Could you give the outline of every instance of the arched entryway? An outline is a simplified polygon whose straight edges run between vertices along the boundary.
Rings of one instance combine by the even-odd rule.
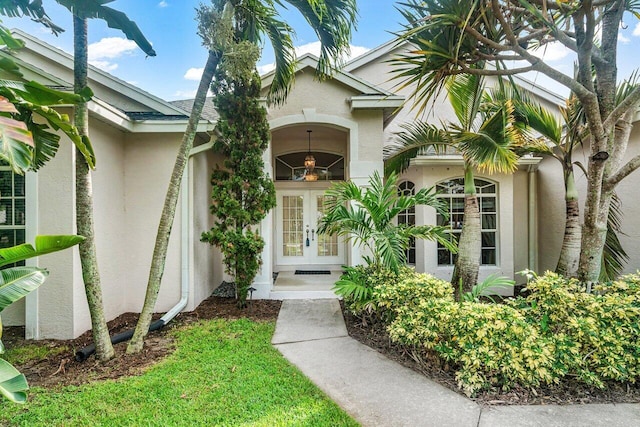
[[[302,270],[311,271],[325,271],[338,270],[347,263],[347,248],[344,240],[337,236],[317,235],[318,220],[324,215],[325,190],[334,182],[348,179],[348,164],[349,134],[348,130],[326,124],[312,123],[302,123],[286,126],[272,130],[271,151],[271,166],[277,193],[277,204],[273,221],[273,272]]]

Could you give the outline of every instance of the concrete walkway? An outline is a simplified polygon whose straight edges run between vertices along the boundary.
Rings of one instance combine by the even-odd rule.
[[[602,426],[613,427],[640,426],[640,404],[557,406],[503,406],[483,407],[460,395],[391,360],[348,336],[338,301],[334,299],[318,300],[287,300],[283,302],[272,343],[290,361],[295,365],[332,399],[364,426],[513,427],[517,426],[564,427]]]

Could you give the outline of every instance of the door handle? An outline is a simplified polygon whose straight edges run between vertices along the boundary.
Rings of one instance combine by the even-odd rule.
[[[307,247],[311,246],[310,245],[309,234],[309,229],[307,225],[306,234],[306,242],[305,242]]]
[[[312,236],[311,240],[314,241],[315,230],[313,229],[311,230]]]

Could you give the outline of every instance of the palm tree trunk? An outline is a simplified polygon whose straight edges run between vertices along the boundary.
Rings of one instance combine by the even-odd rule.
[[[101,286],[95,244],[95,239],[93,215],[93,206],[92,183],[90,169],[83,155],[77,150],[75,159],[76,179],[76,224],[78,233],[86,238],[79,246],[80,258],[85,289],[91,319],[93,338],[96,348],[96,357],[103,362],[115,356],[104,314]],[[88,65],[87,20],[74,15],[73,19],[74,27],[74,89],[77,94],[87,86],[87,71]],[[86,101],[75,105],[74,122],[81,136],[88,136],[88,110]]]
[[[187,127],[184,134],[177,155],[166,196],[156,238],[144,304],[133,336],[127,348],[127,353],[137,353],[143,349],[143,340],[148,331],[157,299],[164,270],[171,230],[174,219],[182,180],[196,133],[207,94],[220,59],[220,53],[215,51],[209,51],[208,59],[197,91]]]
[[[470,292],[477,281],[479,269],[481,253],[481,223],[479,207],[474,180],[473,167],[465,161],[465,197],[464,216],[462,229],[458,246],[458,253],[451,281],[454,287],[459,293],[459,299],[463,293]]]
[[[582,234],[579,215],[579,209],[578,194],[576,189],[573,171],[569,171],[566,182],[566,191],[565,196],[566,208],[565,231],[559,260],[555,272],[566,277],[576,277],[577,273],[580,256],[581,242],[581,234]]]

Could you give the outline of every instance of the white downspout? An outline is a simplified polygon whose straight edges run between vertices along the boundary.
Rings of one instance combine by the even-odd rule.
[[[528,269],[535,271],[538,271],[537,258],[538,245],[537,228],[537,169],[536,165],[529,165],[528,172]]]
[[[191,212],[189,200],[189,191],[191,187],[190,161],[191,157],[202,152],[209,150],[213,147],[213,142],[209,142],[193,148],[189,154],[181,185],[181,297],[177,304],[168,311],[161,319],[165,324],[172,320],[175,316],[185,308],[187,304],[189,296],[190,280],[190,263],[189,252],[192,245],[192,237],[189,231],[189,222],[191,218]]]

